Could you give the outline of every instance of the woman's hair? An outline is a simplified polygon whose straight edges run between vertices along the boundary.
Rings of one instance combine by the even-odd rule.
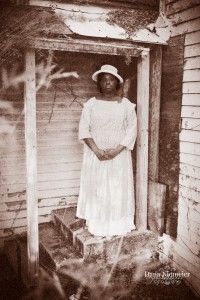
[[[102,93],[100,82],[104,74],[107,74],[105,73],[100,73],[97,77],[97,86],[101,94],[101,91]],[[120,88],[120,82],[118,78],[111,74],[115,79],[117,83],[116,88],[117,92]]]

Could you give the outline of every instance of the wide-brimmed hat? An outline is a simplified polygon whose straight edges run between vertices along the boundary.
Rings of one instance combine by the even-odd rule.
[[[95,81],[97,81],[97,78],[100,73],[107,73],[111,74],[119,79],[120,83],[123,83],[123,79],[118,73],[117,67],[116,69],[114,66],[110,65],[103,65],[100,70],[96,71],[92,76],[92,79]]]

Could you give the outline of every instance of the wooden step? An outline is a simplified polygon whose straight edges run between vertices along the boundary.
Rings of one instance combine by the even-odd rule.
[[[40,265],[48,269],[57,270],[61,268],[68,259],[73,260],[82,260],[80,254],[79,254],[74,246],[66,242],[66,240],[62,234],[57,230],[52,222],[49,223],[39,224],[39,231],[40,253]]]
[[[147,261],[156,256],[157,242],[157,235],[148,230],[141,232],[134,230],[125,236],[116,236],[109,240],[105,238],[97,238],[88,232],[87,228],[85,228],[85,221],[80,219],[76,219],[76,209],[75,207],[69,208],[57,210],[52,212],[54,223],[58,231],[62,233],[66,240],[74,246],[86,261],[96,258],[99,259],[103,259],[111,263],[115,260],[117,253],[120,252],[121,259],[123,258],[130,259],[134,262],[137,258],[142,258]]]

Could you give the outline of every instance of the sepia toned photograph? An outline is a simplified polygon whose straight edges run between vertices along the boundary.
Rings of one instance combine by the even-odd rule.
[[[0,233],[0,300],[200,300],[200,0],[0,0]]]

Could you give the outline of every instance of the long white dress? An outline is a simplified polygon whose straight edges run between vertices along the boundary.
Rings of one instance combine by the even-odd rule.
[[[121,153],[111,160],[100,161],[89,147],[84,142],[84,149],[80,185],[80,191],[77,206],[77,217],[86,219],[89,232],[97,236],[102,236],[123,235],[135,229],[134,220],[135,207],[134,194],[134,183],[131,153],[135,143],[137,131],[137,122],[135,110],[135,104],[131,103],[127,98],[123,98],[121,102],[113,101],[98,100],[94,97],[85,102],[79,125],[79,140],[81,141],[85,138],[92,138],[100,149],[104,149],[114,148],[120,144],[127,147]]]

